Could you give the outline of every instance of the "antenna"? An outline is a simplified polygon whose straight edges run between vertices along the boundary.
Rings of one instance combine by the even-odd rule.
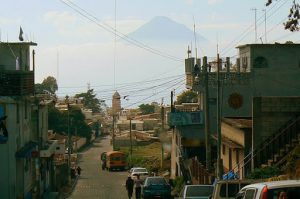
[[[267,33],[266,28],[267,30],[266,17],[266,11],[267,13],[266,9],[261,10],[264,12],[264,19],[265,25],[264,29],[265,33],[264,35],[265,37],[265,43],[267,43]]]
[[[196,37],[195,24],[195,19],[193,15],[194,27],[194,33],[195,47],[195,52],[196,56],[195,57],[197,61],[197,46]]]
[[[257,43],[257,19],[256,21],[257,15],[256,17],[257,13],[257,9],[255,8],[250,9],[253,11],[254,11],[255,21],[255,43]]]

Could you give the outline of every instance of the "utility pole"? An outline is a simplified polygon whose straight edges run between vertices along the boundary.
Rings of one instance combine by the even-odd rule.
[[[67,105],[68,117],[68,183],[71,184],[71,141],[70,126],[70,108],[69,97],[68,94],[65,98],[65,101]]]
[[[113,112],[113,117],[112,132],[112,142],[113,152],[115,149],[115,115]]]
[[[204,102],[205,128],[205,137],[206,155],[206,168],[209,172],[211,169],[211,153],[210,136],[209,117],[209,105],[208,101],[209,97],[208,84],[208,70],[207,66],[208,66],[207,62],[207,58],[205,55],[203,58],[203,72],[205,76],[204,81],[205,88],[204,95]]]
[[[161,116],[162,126],[161,131],[162,129],[161,133],[164,133],[164,124],[165,126],[164,121],[164,109],[163,104],[163,100],[162,98],[161,109]],[[163,140],[161,140],[161,168],[163,168],[164,155]]]
[[[132,118],[131,117],[129,118],[130,122],[130,166],[132,166]]]
[[[263,25],[265,25],[264,29],[265,43],[267,43],[267,38],[266,25],[267,27],[266,22],[266,11],[267,13],[266,9],[261,10],[264,12],[264,20],[265,24]]]
[[[217,53],[217,139],[218,137],[217,144],[217,175],[218,179],[220,179],[222,178],[223,164],[221,157],[221,145],[222,141],[221,134],[221,116],[220,112],[221,108],[220,106],[221,102],[220,91],[220,68],[221,64],[220,62],[219,53]]]

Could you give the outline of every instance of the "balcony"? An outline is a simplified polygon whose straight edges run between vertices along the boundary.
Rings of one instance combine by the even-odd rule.
[[[5,71],[0,71],[0,96],[19,96],[30,95],[34,94],[34,72],[32,71],[23,71],[7,70],[3,70]]]
[[[196,111],[192,112],[174,112],[168,113],[168,122],[169,126],[178,126],[195,125],[204,125],[204,116],[203,111]]]

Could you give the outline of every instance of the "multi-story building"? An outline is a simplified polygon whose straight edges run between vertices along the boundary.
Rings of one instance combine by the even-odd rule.
[[[0,172],[0,198],[30,198],[34,196],[38,199],[50,186],[50,174],[49,160],[40,158],[40,150],[47,149],[47,140],[48,122],[47,105],[46,101],[43,102],[34,96],[34,72],[35,68],[34,51],[30,52],[30,46],[36,46],[36,43],[29,42],[11,43],[0,42],[0,114],[6,117],[4,124],[8,132],[7,141],[0,144],[0,153],[1,157]]]
[[[253,150],[275,133],[300,112],[299,108],[295,104],[297,100],[290,100],[292,104],[287,108],[274,111],[268,109],[269,113],[276,117],[272,117],[273,121],[262,122],[257,125],[260,119],[266,119],[267,115],[260,108],[268,106],[266,103],[276,103],[279,101],[274,98],[284,97],[282,98],[299,98],[300,81],[298,80],[300,75],[300,69],[299,65],[300,61],[300,44],[249,44],[236,47],[239,51],[235,66],[231,63],[229,58],[223,59],[219,61],[214,60],[209,63],[205,57],[202,62],[193,58],[186,59],[186,72],[187,88],[192,89],[199,93],[200,103],[200,107],[204,114],[204,121],[207,120],[202,131],[198,131],[199,134],[207,134],[207,136],[202,136],[209,139],[208,143],[212,143],[211,136],[217,133],[217,103],[219,99],[221,117],[253,118],[253,125],[251,138],[251,148],[244,151],[246,156]],[[217,69],[219,66],[219,71],[220,91],[218,100],[217,89],[218,85],[217,78]],[[276,100],[262,100],[267,97],[272,98]],[[254,162],[255,166],[259,166],[262,162]],[[269,126],[267,130],[266,124]],[[274,104],[269,106],[274,107]]]

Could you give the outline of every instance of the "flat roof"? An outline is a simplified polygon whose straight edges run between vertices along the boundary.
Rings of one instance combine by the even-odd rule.
[[[271,44],[267,43],[269,44],[245,44],[237,46],[236,48],[242,48],[250,46],[253,47],[251,46],[258,47],[269,47],[280,46],[278,45],[283,46],[291,46],[295,47],[296,46],[300,46],[300,43],[275,43]]]
[[[242,129],[247,128],[252,128],[252,118],[244,117],[226,117],[222,119],[222,123],[223,122],[232,126],[236,128]]]
[[[0,45],[6,44],[7,45],[24,45],[37,46],[37,43],[33,42],[6,42],[0,41]]]

